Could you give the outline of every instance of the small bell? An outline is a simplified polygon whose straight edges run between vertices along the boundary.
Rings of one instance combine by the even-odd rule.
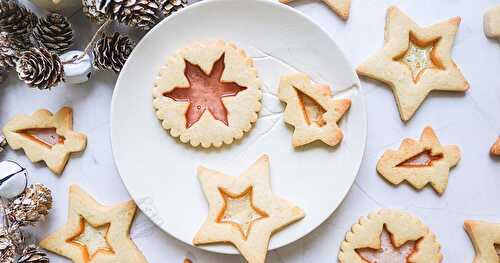
[[[21,166],[16,162],[7,160],[0,162],[0,197],[4,198],[9,199],[16,197],[25,191],[27,184],[27,172],[25,168]]]
[[[63,61],[64,69],[64,82],[72,84],[77,84],[85,82],[89,80],[92,74],[93,69],[91,60],[89,56],[81,51],[75,51],[70,51],[65,53],[60,56],[61,61]],[[72,60],[84,55],[82,58],[75,61]],[[72,61],[72,62],[68,63],[64,62]]]

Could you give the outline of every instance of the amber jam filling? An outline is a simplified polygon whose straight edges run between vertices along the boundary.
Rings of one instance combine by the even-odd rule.
[[[229,126],[228,119],[228,112],[222,100],[225,97],[235,96],[240,92],[247,88],[240,86],[234,82],[222,82],[221,78],[225,68],[224,59],[224,52],[219,59],[213,63],[211,72],[207,75],[198,65],[191,64],[189,61],[185,60],[185,66],[184,73],[189,83],[189,87],[175,87],[172,91],[163,93],[163,95],[176,101],[185,102],[189,102],[189,106],[185,114],[186,122],[186,128],[189,128],[198,121],[207,109],[216,120],[223,122],[227,126]]]
[[[409,258],[416,250],[418,241],[408,241],[399,247],[395,247],[392,235],[386,228],[384,224],[384,226],[380,236],[381,245],[381,249],[364,248],[356,249],[356,251],[361,258],[365,261],[371,263],[407,263]]]
[[[327,124],[323,116],[326,111],[323,107],[312,98],[295,87],[299,99],[300,107],[303,113],[304,118],[308,126],[314,126],[321,127]]]
[[[419,41],[414,34],[410,32],[410,36],[408,49],[402,54],[393,59],[402,63],[410,69],[414,83],[418,82],[423,72],[428,69],[442,69],[444,68],[441,63],[437,58],[435,54],[435,47],[439,39],[428,42]]]
[[[227,223],[236,227],[241,233],[244,240],[247,239],[253,225],[257,221],[268,217],[268,214],[254,206],[252,197],[253,188],[249,186],[246,190],[239,194],[233,194],[222,188],[218,188],[224,200],[224,207],[220,212],[216,220],[217,223]]]
[[[409,168],[418,167],[428,167],[432,166],[434,162],[441,160],[443,158],[443,154],[439,154],[433,155],[432,154],[430,150],[426,150],[402,162],[395,167],[405,167]]]
[[[54,145],[59,144],[63,144],[65,140],[64,136],[60,135],[56,132],[56,128],[33,128],[31,129],[27,129],[21,130],[17,132],[23,136],[48,148],[52,148]]]
[[[98,226],[93,226],[82,217],[81,216],[80,223],[80,228],[77,234],[65,241],[81,249],[85,262],[89,262],[99,253],[115,254],[107,240],[110,224],[106,224]]]

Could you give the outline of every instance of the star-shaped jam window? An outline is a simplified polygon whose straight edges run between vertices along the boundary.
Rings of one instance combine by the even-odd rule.
[[[185,113],[186,123],[186,128],[189,128],[199,120],[207,109],[215,119],[222,122],[229,127],[228,118],[228,112],[224,104],[222,99],[226,97],[236,96],[240,92],[247,88],[240,86],[234,82],[226,82],[222,80],[222,76],[225,69],[225,65],[224,60],[225,56],[224,52],[219,59],[215,61],[209,74],[203,71],[199,65],[192,64],[188,60],[184,59],[185,65],[184,74],[189,83],[189,87],[176,87],[171,91],[163,93],[163,95],[179,102],[188,102],[189,106]]]
[[[82,217],[80,224],[80,229],[76,235],[70,238],[67,242],[77,247],[81,250],[83,254],[83,258],[88,262],[92,261],[95,256],[99,253],[107,253],[114,254],[114,252],[107,240],[110,224],[106,224],[98,226],[93,226]]]
[[[218,188],[224,200],[224,206],[222,210],[217,219],[217,223],[228,223],[233,225],[238,228],[242,235],[243,239],[246,240],[253,224],[255,222],[269,216],[263,211],[255,206],[252,199],[252,187],[250,187],[240,194],[234,194],[227,191],[222,188]]]
[[[361,258],[366,261],[370,263],[407,263],[410,256],[416,251],[418,241],[409,241],[405,243],[399,247],[395,247],[394,243],[392,240],[391,234],[384,225],[383,229],[380,236],[381,248],[379,249],[365,248],[357,249],[356,251]]]

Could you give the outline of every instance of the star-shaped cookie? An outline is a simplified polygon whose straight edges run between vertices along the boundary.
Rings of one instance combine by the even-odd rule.
[[[202,167],[198,168],[198,177],[209,204],[208,217],[194,238],[193,243],[197,245],[216,243],[232,243],[250,263],[264,263],[266,257],[269,241],[272,234],[282,228],[304,217],[304,213],[301,209],[289,202],[274,195],[271,191],[269,172],[269,157],[264,155],[238,177],[229,176],[219,172]]]
[[[349,16],[349,12],[351,3],[351,0],[321,0],[329,7],[340,17],[345,21],[348,20]],[[280,0],[281,3],[289,3],[296,0]]]
[[[500,137],[498,137],[496,141],[492,146],[490,150],[491,154],[496,155],[500,155]]]
[[[500,38],[500,5],[498,5],[489,9],[488,9],[484,16],[484,27],[485,35],[492,38]]]
[[[432,128],[427,126],[423,132],[419,141],[411,139],[404,139],[399,149],[395,151],[391,150],[385,151],[377,164],[377,170],[380,175],[393,184],[397,185],[406,180],[414,187],[421,190],[426,184],[430,183],[437,193],[442,194],[447,186],[450,169],[456,165],[460,159],[460,151],[457,145],[450,145],[442,146]]]
[[[69,159],[71,153],[83,151],[85,149],[87,140],[84,134],[73,131],[73,126],[72,109],[68,107],[63,107],[54,115],[47,110],[43,109],[36,111],[32,116],[22,115],[18,115],[7,122],[3,129],[4,134],[10,147],[15,150],[22,148],[29,159],[33,162],[44,161],[49,169],[57,174],[61,174],[65,167]]]
[[[300,73],[295,73],[288,75],[282,76],[280,81],[278,93],[279,99],[287,104],[284,113],[284,121],[295,127],[292,138],[292,144],[296,147],[310,143],[317,140],[321,140],[328,145],[333,146],[337,145],[342,140],[343,135],[341,130],[337,124],[350,107],[351,103],[350,99],[344,99],[334,100],[329,87],[325,85],[312,85],[312,81],[306,74]]]
[[[470,238],[473,244],[476,254],[473,263],[495,263],[500,262],[500,224],[496,224],[479,221],[464,221],[464,227]]]
[[[384,47],[377,52],[357,68],[358,74],[386,83],[393,90],[402,120],[409,121],[430,92],[434,90],[453,91],[466,91],[470,86],[451,57],[451,51],[461,18],[455,17],[443,22],[423,28],[418,25],[396,7],[390,7],[387,12]]]
[[[68,258],[77,263],[114,263],[118,262],[123,263],[143,263],[147,262],[145,258],[130,238],[129,233],[130,229],[137,207],[133,201],[111,206],[104,206],[98,203],[78,186],[71,185],[69,195],[68,221],[63,227],[40,242],[40,246],[50,251]]]

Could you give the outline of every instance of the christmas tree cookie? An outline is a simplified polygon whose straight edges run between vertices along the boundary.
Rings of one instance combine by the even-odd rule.
[[[426,127],[423,132],[419,141],[411,139],[405,139],[398,150],[387,150],[382,156],[377,164],[377,170],[380,175],[393,184],[397,185],[404,181],[408,181],[414,188],[421,189],[430,182],[435,191],[441,194],[445,191],[448,181],[449,173],[450,169],[456,165],[460,159],[460,151],[458,146],[452,145],[445,146],[441,145],[436,135],[431,127]]]
[[[357,68],[358,74],[386,83],[393,90],[402,120],[409,121],[430,92],[434,90],[453,91],[466,91],[470,86],[451,57],[451,51],[461,18],[455,17],[443,22],[427,27],[420,27],[400,10],[395,7],[390,7],[387,12],[384,47]]]
[[[312,85],[311,79],[306,74],[298,73],[281,76],[278,94],[280,100],[286,103],[284,118],[285,122],[294,126],[292,141],[293,146],[297,147],[319,140],[330,146],[335,146],[342,140],[343,136],[342,132],[337,124],[350,107],[351,103],[350,99],[345,99],[333,100],[330,88],[325,85]]]
[[[208,217],[194,238],[193,243],[197,245],[217,243],[232,243],[250,263],[264,263],[266,256],[271,235],[276,231],[304,217],[304,213],[301,209],[289,202],[274,195],[271,190],[269,171],[269,158],[265,154],[238,177],[229,176],[219,172],[202,167],[198,168],[198,177],[209,204]]]
[[[500,224],[496,224],[479,221],[464,221],[464,227],[470,238],[473,244],[476,254],[473,263],[495,263],[500,262]]]
[[[435,235],[417,218],[411,215],[397,210],[388,209],[384,209],[377,212],[371,213],[366,217],[362,217],[359,222],[352,226],[351,231],[347,233],[345,239],[342,243],[340,252],[338,258],[340,263],[380,263],[384,262],[399,263],[404,263],[408,262],[417,263],[439,263],[442,259],[442,255],[440,251],[440,245],[437,241]]]
[[[224,143],[229,144],[243,136],[244,132],[248,132],[258,117],[258,113],[261,108],[261,84],[252,61],[243,50],[232,44],[220,41],[194,43],[182,49],[168,59],[166,65],[161,68],[153,89],[153,105],[164,129],[170,130],[170,134],[185,143],[189,142],[193,146],[201,146],[207,148],[211,146],[220,147]]]
[[[112,262],[129,263],[147,263],[145,258],[130,238],[129,233],[137,207],[133,201],[128,202],[111,206],[104,206],[98,203],[78,186],[71,185],[69,195],[68,221],[63,227],[40,242],[41,247],[70,259],[76,263],[108,263]]]
[[[69,159],[71,153],[79,152],[85,150],[87,138],[84,134],[73,131],[73,126],[72,109],[68,107],[62,107],[55,115],[47,110],[43,109],[36,111],[32,116],[18,115],[11,119],[3,128],[3,132],[10,147],[16,150],[22,148],[29,159],[33,162],[44,161],[49,169],[57,174],[61,174],[65,167]]]

